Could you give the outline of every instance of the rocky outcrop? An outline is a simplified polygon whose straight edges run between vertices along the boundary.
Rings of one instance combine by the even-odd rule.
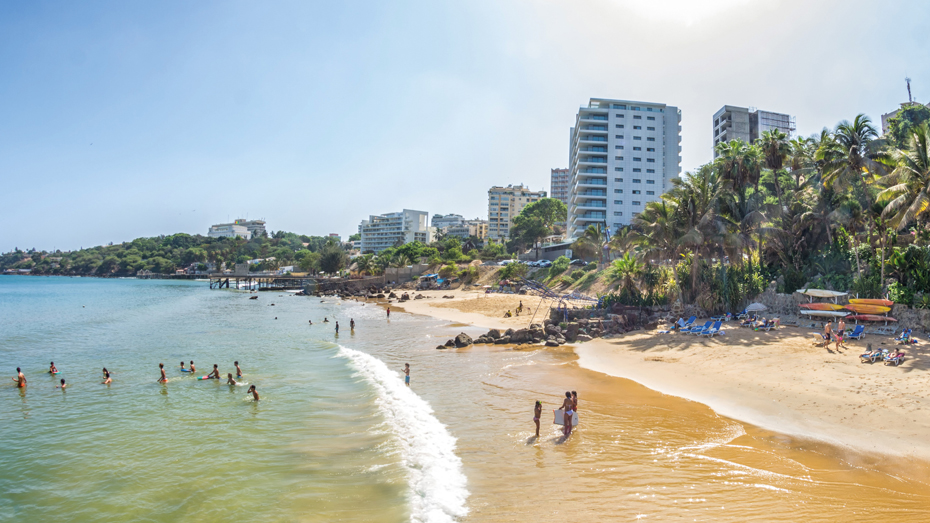
[[[464,333],[461,333],[454,338],[454,344],[457,348],[461,348],[466,347],[473,344],[473,341],[471,337]]]
[[[495,340],[500,338],[502,334],[501,333],[498,329],[492,329],[488,332],[487,336]]]

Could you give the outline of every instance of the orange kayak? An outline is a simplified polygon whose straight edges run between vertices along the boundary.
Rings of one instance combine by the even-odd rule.
[[[873,305],[856,304],[850,304],[845,306],[846,309],[861,314],[878,314],[890,312],[891,308],[886,306]]]
[[[896,318],[883,316],[864,314],[858,315],[851,315],[846,318],[860,321],[876,321],[897,322]]]
[[[842,305],[833,304],[829,303],[808,303],[804,304],[800,304],[799,307],[802,309],[810,310],[829,311],[836,311],[843,310],[845,307]]]
[[[863,305],[873,305],[890,307],[890,306],[894,305],[894,301],[883,299],[850,299],[849,302],[850,304]]]

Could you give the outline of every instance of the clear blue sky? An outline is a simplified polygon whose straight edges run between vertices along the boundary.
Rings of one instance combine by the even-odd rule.
[[[687,0],[517,1],[455,1],[385,2],[63,2],[0,2],[0,220],[0,251],[18,248],[70,249],[176,232],[205,233],[210,224],[238,217],[265,218],[270,229],[312,234],[352,234],[363,217],[405,208],[486,218],[486,190],[493,184],[524,183],[548,191],[550,168],[566,166],[568,133],[578,108],[593,96],[662,102],[682,108],[684,170],[711,160],[711,115],[725,103],[796,114],[800,133],[807,135],[864,111],[875,120],[907,99],[903,77],[910,75],[918,101],[930,102],[930,15],[927,2]]]

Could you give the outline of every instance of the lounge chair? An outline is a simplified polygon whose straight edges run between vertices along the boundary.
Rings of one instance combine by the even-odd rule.
[[[696,320],[696,316],[691,316],[685,323],[683,327],[686,328],[691,328]]]
[[[744,310],[736,314],[736,318],[742,320],[740,319],[745,319],[750,317],[750,313],[745,309]]]
[[[887,354],[887,349],[879,348],[871,349],[870,351],[860,355],[860,361],[863,363],[867,362],[872,363],[876,361],[884,359]]]
[[[828,335],[821,333],[812,333],[820,338],[814,338],[811,344],[820,347],[826,347],[830,342],[830,338]]]
[[[700,334],[703,336],[707,336],[712,337],[716,334],[721,333],[721,329],[722,321],[716,321],[711,328],[707,329]]]
[[[688,334],[693,334],[698,335],[702,333],[711,327],[712,323],[711,321],[707,321],[703,326],[696,326],[687,331]]]
[[[769,331],[774,328],[776,327],[776,320],[773,319],[768,321],[762,326],[757,329],[758,330]]]
[[[888,354],[884,357],[884,365],[893,364],[891,365],[898,366],[902,362],[905,356],[905,353],[900,351],[896,351]]]
[[[848,336],[849,339],[854,339],[861,340],[864,333],[864,327],[861,325],[857,325],[854,329]]]

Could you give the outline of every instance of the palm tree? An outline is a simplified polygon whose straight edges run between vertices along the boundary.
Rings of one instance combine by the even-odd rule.
[[[791,148],[787,140],[787,135],[778,129],[768,131],[764,131],[761,137],[755,142],[762,154],[764,161],[766,167],[772,171],[776,191],[776,195],[781,205],[783,204],[781,187],[778,178],[779,172],[783,167],[785,161],[791,152]]]
[[[619,287],[621,293],[625,293],[631,297],[641,298],[641,293],[636,284],[636,280],[639,279],[643,272],[643,264],[639,263],[631,253],[627,252],[620,258],[613,262],[611,272],[614,277],[621,280]]]
[[[747,186],[752,185],[758,192],[758,185],[760,177],[762,164],[762,154],[759,148],[738,139],[720,143],[715,147],[719,157],[713,162],[723,180],[729,181],[739,200],[741,208],[745,199]]]
[[[810,173],[814,168],[815,164],[815,157],[816,148],[814,138],[797,138],[789,142],[789,149],[788,164],[795,179],[795,186],[800,187],[805,180],[809,177],[805,176]]]
[[[858,202],[854,200],[848,200],[844,202],[831,213],[831,219],[844,225],[852,238],[855,245],[855,254],[857,270],[857,278],[861,273],[861,265],[859,255],[859,231],[863,229],[868,221],[868,217]]]
[[[884,144],[883,140],[878,140],[878,133],[867,116],[859,113],[852,122],[840,121],[829,140],[823,140],[815,156],[816,160],[822,162],[824,184],[828,186],[838,185],[839,190],[852,186],[857,193],[861,203],[870,207],[872,200],[862,181],[871,182],[877,173],[881,173],[881,163],[886,159],[881,149]]]
[[[912,222],[916,221],[919,230],[921,219],[930,211],[930,129],[926,123],[913,127],[908,150],[897,149],[891,155],[896,166],[891,173],[879,179],[878,183],[886,188],[878,194],[878,201],[885,204],[881,215],[888,220],[889,225],[899,230],[906,228]]]
[[[356,258],[356,269],[360,275],[361,274],[370,273],[373,266],[372,258],[373,256],[369,254]]]
[[[645,210],[633,219],[633,228],[626,234],[622,235],[618,234],[611,242],[621,249],[629,247],[638,248],[646,259],[662,261],[676,258],[680,250],[679,240],[683,234],[677,214],[677,207],[673,200],[664,198],[660,200],[647,203]]]
[[[603,262],[604,247],[606,242],[606,234],[599,224],[592,224],[586,228],[582,236],[575,241],[572,246],[573,250],[590,255],[596,253],[600,264],[604,263]]]

